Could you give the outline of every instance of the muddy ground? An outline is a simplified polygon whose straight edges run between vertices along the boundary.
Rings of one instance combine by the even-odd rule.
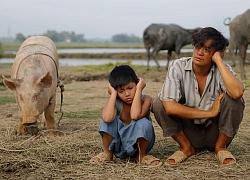
[[[57,103],[55,115],[57,120],[59,136],[55,137],[48,136],[45,128],[39,125],[39,132],[38,136],[25,135],[20,137],[16,135],[18,120],[18,108],[16,102],[11,102],[0,105],[0,179],[42,180],[47,179],[152,179],[156,180],[171,179],[238,179],[250,179],[250,127],[249,123],[250,111],[250,91],[249,87],[250,75],[250,65],[246,65],[247,76],[248,80],[244,81],[246,84],[246,90],[244,95],[246,106],[244,117],[238,133],[228,149],[236,156],[237,164],[230,166],[224,166],[218,163],[214,156],[214,153],[205,151],[200,153],[184,162],[176,166],[153,168],[148,168],[137,163],[132,159],[127,159],[123,160],[117,159],[110,163],[105,163],[101,165],[93,165],[89,163],[90,158],[102,151],[102,143],[99,135],[97,131],[99,124],[100,113],[107,101],[108,96],[107,89],[107,84],[108,71],[87,73],[82,71],[74,71],[74,67],[60,67],[60,77],[64,80],[65,86],[63,108],[64,116],[58,124],[60,104],[60,89],[57,90]],[[156,142],[149,154],[153,155],[159,158],[164,162],[166,158],[176,151],[180,147],[170,138],[163,138],[161,129],[155,120],[153,114],[151,114],[156,134]],[[153,96],[157,96],[161,88],[166,72],[164,69],[160,72],[156,71],[154,66],[148,72],[144,67],[138,70],[137,74],[145,79],[147,83],[144,93]],[[0,94],[0,98],[9,97],[14,97],[13,92],[1,86]],[[0,68],[1,74],[10,75],[10,65],[2,65]],[[239,74],[239,68],[235,66],[235,71]]]

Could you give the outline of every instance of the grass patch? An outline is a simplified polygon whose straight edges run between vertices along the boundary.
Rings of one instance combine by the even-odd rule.
[[[74,48],[144,48],[144,44],[142,43],[55,43],[57,49]],[[2,46],[4,50],[18,50],[19,46],[20,48],[21,43],[2,43]],[[183,47],[184,49],[187,48],[192,48],[194,47],[190,44]]]
[[[243,82],[245,85],[245,87],[250,87],[250,81],[243,81]]]
[[[16,101],[14,96],[4,96],[0,97],[0,105],[3,105],[9,103],[15,103]]]
[[[144,47],[143,43],[55,43],[57,49],[74,48],[144,48]],[[5,51],[7,50],[10,51],[17,51],[21,44],[22,43],[2,43],[2,46]]]
[[[4,91],[8,89],[4,86],[0,86],[0,91]]]
[[[143,43],[56,43],[56,47],[59,49],[70,48],[144,48],[144,47]]]

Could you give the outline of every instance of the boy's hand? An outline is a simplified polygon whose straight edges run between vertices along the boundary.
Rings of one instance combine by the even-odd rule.
[[[141,78],[139,77],[138,79],[137,88],[143,90],[144,89],[146,85],[145,81]]]
[[[110,83],[109,83],[108,88],[108,92],[111,96],[112,93],[117,93],[117,91],[112,87]]]

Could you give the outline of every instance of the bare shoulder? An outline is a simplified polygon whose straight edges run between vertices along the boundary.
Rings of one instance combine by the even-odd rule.
[[[151,101],[152,99],[152,97],[148,95],[145,94],[143,98],[144,101]]]

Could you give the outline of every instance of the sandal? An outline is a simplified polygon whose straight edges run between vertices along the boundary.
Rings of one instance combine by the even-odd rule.
[[[99,153],[99,154],[95,156],[90,159],[90,163],[95,164],[100,164],[105,162],[106,161],[112,161],[112,157],[111,159],[105,152],[103,152]]]
[[[164,164],[165,166],[174,165],[175,165],[186,160],[188,157],[181,151],[179,150],[177,151],[169,157],[167,159]],[[173,160],[176,162],[173,164],[171,164],[167,162],[169,160]]]
[[[141,164],[146,165],[149,167],[158,167],[162,165],[162,162],[160,161],[161,160],[151,155],[146,155],[146,157],[145,155],[141,161]],[[153,164],[151,163],[155,161],[159,161],[159,163],[157,164]]]
[[[222,150],[220,151],[216,154],[215,155],[216,159],[224,165],[229,165],[237,163],[236,162],[236,158],[227,150]],[[231,163],[225,164],[224,164],[224,160],[225,160],[227,159],[231,159],[235,160],[230,162]]]

